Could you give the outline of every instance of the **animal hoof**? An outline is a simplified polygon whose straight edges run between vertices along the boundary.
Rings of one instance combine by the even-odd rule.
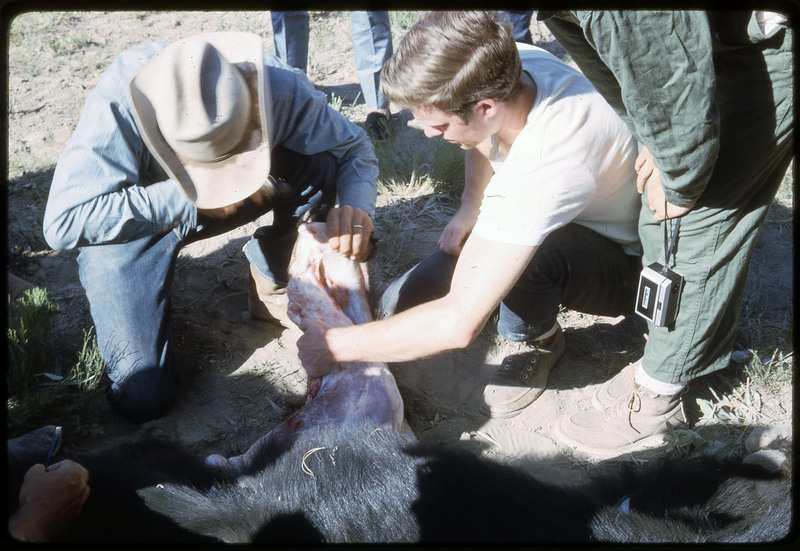
[[[221,474],[228,476],[236,476],[239,470],[232,465],[231,464],[228,459],[218,454],[212,454],[205,458],[205,465]]]

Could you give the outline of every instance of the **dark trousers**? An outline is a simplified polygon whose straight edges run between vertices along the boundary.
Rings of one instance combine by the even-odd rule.
[[[538,249],[531,262],[512,289],[501,302],[498,330],[501,336],[511,341],[533,340],[549,331],[555,324],[560,306],[589,314],[611,316],[632,313],[641,265],[640,257],[626,254],[620,245],[581,225],[572,223],[560,228],[549,235]],[[419,304],[443,297],[449,292],[451,280],[458,258],[438,251],[418,264],[390,285],[382,296],[379,307],[379,317],[386,317]]]

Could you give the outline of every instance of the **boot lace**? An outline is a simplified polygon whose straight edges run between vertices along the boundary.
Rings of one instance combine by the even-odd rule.
[[[538,355],[539,347],[523,342],[514,344],[509,350],[510,353],[504,358],[498,371],[509,374],[517,378],[523,382],[527,382],[533,371]]]
[[[632,375],[628,374],[626,376],[630,385],[630,390],[612,404],[604,408],[604,417],[606,421],[619,415],[626,415],[626,419],[628,426],[637,432],[639,432],[633,425],[631,419],[633,414],[641,411],[642,404],[642,400],[637,383],[634,380]]]

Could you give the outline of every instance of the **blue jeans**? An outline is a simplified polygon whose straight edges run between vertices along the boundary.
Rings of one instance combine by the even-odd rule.
[[[125,417],[135,422],[142,422],[162,416],[172,404],[177,392],[177,359],[171,333],[170,308],[171,301],[169,292],[174,275],[175,262],[182,240],[176,230],[126,243],[83,247],[78,257],[79,274],[89,302],[98,344],[111,384],[109,395],[112,406]]]
[[[135,422],[142,422],[162,416],[171,406],[177,393],[177,357],[171,333],[170,294],[178,251],[187,239],[174,230],[124,243],[81,247],[78,259],[80,279],[86,292],[99,346],[111,383],[109,394],[111,405],[123,416]],[[335,200],[336,159],[328,152],[307,156],[278,147],[273,150],[271,176],[287,181],[298,192],[296,197],[274,206],[274,226],[259,229],[245,246],[245,255],[261,274],[279,283],[285,282],[288,263],[296,236],[296,214],[305,212],[312,203],[317,209],[316,219],[324,219],[324,214]]]
[[[516,342],[534,340],[549,331],[555,324],[560,306],[595,315],[615,316],[632,313],[641,265],[640,257],[625,254],[621,246],[585,227],[572,223],[556,230],[547,237],[513,288],[501,302],[497,332],[507,340]],[[379,317],[386,317],[419,304],[443,297],[448,293],[458,258],[438,251],[400,277],[386,289],[379,303]]]
[[[517,10],[508,10],[501,12],[508,17],[513,27],[513,34],[515,41],[532,45],[533,43],[530,31],[530,24],[533,11]]]
[[[280,60],[291,66],[304,72],[307,72],[309,31],[309,14],[305,11],[272,11],[271,14],[273,35],[276,55]]]
[[[383,109],[389,107],[389,102],[380,91],[379,74],[384,63],[391,57],[393,52],[390,17],[388,11],[352,11],[351,16],[351,30],[355,65],[365,102],[369,109]],[[300,11],[274,11],[271,13],[275,48],[277,57],[291,66],[306,72],[308,59],[309,19],[308,12]]]

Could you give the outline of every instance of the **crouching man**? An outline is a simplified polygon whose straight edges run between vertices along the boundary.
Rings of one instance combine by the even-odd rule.
[[[490,417],[513,417],[534,402],[545,389],[549,374],[563,353],[564,339],[557,320],[559,305],[592,314],[616,316],[633,311],[640,261],[636,226],[639,208],[634,166],[638,146],[626,126],[584,76],[542,49],[515,43],[510,23],[494,12],[441,12],[425,14],[408,33],[380,75],[384,94],[399,106],[410,109],[428,137],[441,137],[466,149],[466,182],[460,209],[439,238],[439,251],[390,286],[382,300],[382,320],[353,327],[333,328],[321,323],[312,324],[298,342],[301,358],[310,375],[322,375],[339,361],[407,361],[470,345],[498,305],[500,309],[499,332],[509,342],[506,358],[485,389],[479,408]]]
[[[110,398],[115,410],[136,423],[162,416],[170,407],[177,391],[175,347],[170,324],[170,292],[178,250],[188,242],[216,235],[252,221],[273,208],[273,225],[259,229],[243,249],[250,264],[250,315],[260,319],[285,319],[286,268],[296,235],[296,221],[302,216],[327,221],[332,246],[342,254],[359,260],[367,257],[376,195],[377,161],[364,131],[330,108],[305,77],[264,52],[261,37],[247,33],[209,33],[190,37],[170,45],[146,43],[124,51],[109,67],[87,99],[82,116],[56,168],[44,219],[45,239],[55,249],[79,248],[78,262],[81,282],[87,293],[99,345],[111,381]]]

